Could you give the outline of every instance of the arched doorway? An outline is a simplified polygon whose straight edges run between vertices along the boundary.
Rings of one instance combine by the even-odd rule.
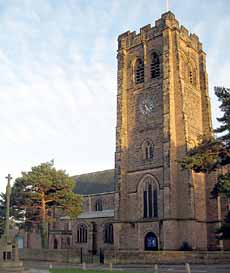
[[[157,236],[152,232],[150,232],[146,234],[145,239],[145,250],[150,251],[154,251],[158,250],[158,241]]]
[[[55,237],[53,245],[54,249],[58,249],[58,241]]]

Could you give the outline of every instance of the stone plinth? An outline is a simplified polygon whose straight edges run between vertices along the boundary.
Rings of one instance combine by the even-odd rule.
[[[19,260],[18,254],[18,250],[17,243],[15,242],[7,236],[3,235],[3,236],[0,240],[0,273],[5,273],[9,272],[14,273],[29,273],[29,271],[26,271],[23,266],[23,262]]]
[[[20,261],[6,261],[8,262],[4,262],[0,263],[0,272],[3,273],[10,273],[8,272],[15,273],[29,273],[29,271],[26,271],[23,266],[23,263]]]

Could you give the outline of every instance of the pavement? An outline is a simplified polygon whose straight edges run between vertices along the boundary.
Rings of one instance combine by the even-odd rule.
[[[49,270],[35,269],[30,269],[30,273],[50,273]]]
[[[30,269],[32,273],[49,273],[50,266],[54,268],[82,268],[82,265],[76,264],[77,265],[69,264],[59,264],[57,263],[53,264],[46,262],[24,262],[25,267]],[[190,265],[191,273],[230,273],[230,262],[229,264],[219,265],[220,264],[207,265],[201,264],[197,265]],[[113,271],[122,272],[126,271],[127,272],[150,272],[154,273],[155,271],[154,265],[113,265]],[[178,265],[172,265],[158,265],[158,273],[187,273],[186,268],[184,264]],[[85,268],[90,269],[105,270],[105,269],[109,270],[109,265],[91,264],[87,264]]]

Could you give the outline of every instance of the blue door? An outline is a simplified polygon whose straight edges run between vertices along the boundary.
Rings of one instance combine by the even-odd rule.
[[[145,239],[145,250],[149,251],[153,251],[158,250],[158,241],[156,235],[152,232],[150,232],[146,234]]]

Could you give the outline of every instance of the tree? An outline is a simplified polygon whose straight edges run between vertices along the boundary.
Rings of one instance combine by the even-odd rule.
[[[15,182],[11,190],[10,210],[10,218],[11,226],[16,226],[14,225],[20,226],[24,224],[25,220],[25,213],[24,209],[19,207],[18,205],[20,204],[23,197],[22,192],[22,187],[21,183],[19,183]],[[4,193],[0,193],[0,235],[4,233],[5,226],[6,208],[6,194]]]
[[[5,218],[5,210],[3,205],[2,204],[2,200],[0,200],[0,237],[4,232]]]
[[[220,102],[220,108],[223,113],[223,116],[216,119],[220,122],[220,126],[213,131],[218,135],[216,136],[202,136],[201,141],[199,145],[189,151],[182,161],[179,162],[183,169],[189,169],[198,172],[209,173],[230,164],[230,89],[222,87],[215,87],[215,93],[218,98]],[[221,235],[217,238],[225,239],[229,239],[230,235],[230,174],[227,170],[225,173],[218,176],[217,182],[214,187],[211,193],[212,197],[216,198],[219,196],[223,196],[227,201],[228,207],[228,211],[221,228],[216,232]]]
[[[22,172],[22,177],[18,178],[15,183],[23,189],[21,193],[21,199],[18,201],[17,208],[24,209],[27,226],[34,223],[39,224],[41,233],[42,247],[44,248],[48,248],[48,223],[54,220],[53,210],[56,209],[63,212],[70,217],[76,217],[81,211],[81,197],[72,191],[75,183],[73,179],[62,170],[56,170],[53,161],[45,163],[43,163],[30,169],[32,170],[28,172]]]

